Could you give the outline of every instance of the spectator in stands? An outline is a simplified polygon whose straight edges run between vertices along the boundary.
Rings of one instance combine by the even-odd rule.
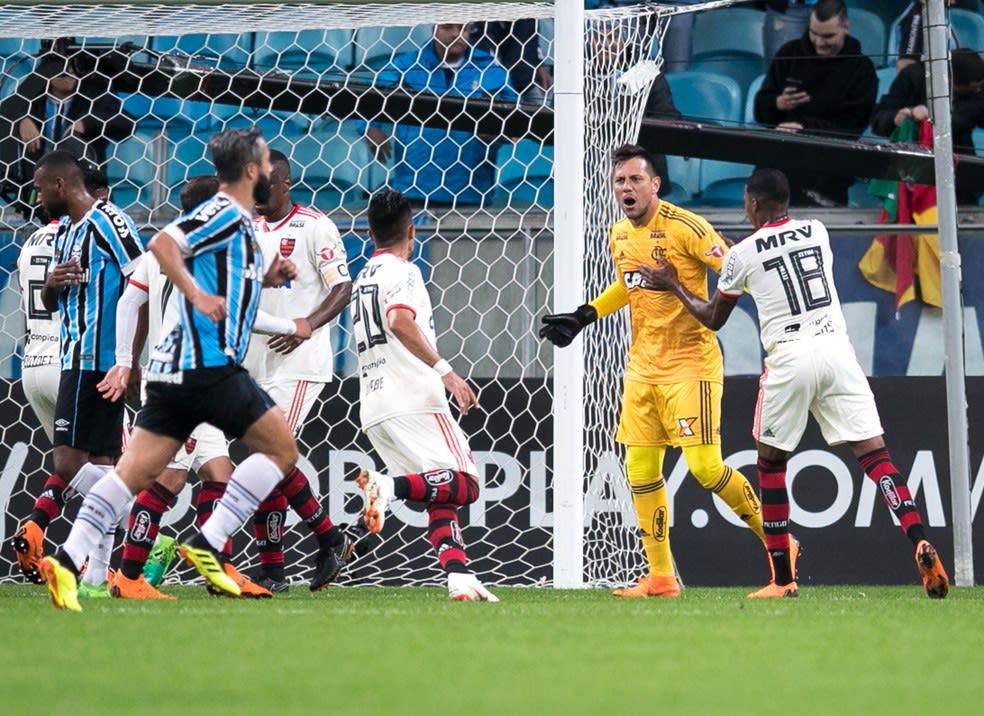
[[[951,50],[950,57],[952,85],[951,102],[952,139],[955,152],[971,156],[975,154],[972,135],[974,127],[984,127],[984,59],[970,48]],[[887,94],[881,98],[873,113],[871,124],[873,133],[887,137],[908,118],[920,121],[930,118],[930,111],[928,107],[924,67],[922,62],[918,61],[903,68],[895,78]],[[977,204],[982,190],[978,187],[956,186],[957,204]]]
[[[0,177],[6,176],[6,193],[13,194],[19,208],[26,216],[30,209],[29,194],[36,161],[46,152],[56,149],[67,151],[79,158],[86,158],[101,166],[105,163],[108,140],[120,140],[131,134],[134,127],[134,121],[123,112],[120,100],[110,92],[108,78],[91,73],[83,77],[78,55],[72,53],[64,40],[57,40],[40,59],[34,72],[25,77],[14,92],[0,103]]]
[[[924,22],[925,0],[913,1],[902,17],[899,28],[899,43],[896,64],[896,69],[899,74],[905,67],[922,60],[924,33]],[[948,26],[948,43],[950,50],[957,46],[956,38],[953,32],[952,27]],[[947,6],[953,6],[957,0],[946,0]]]
[[[771,61],[778,49],[787,43],[799,38],[808,30],[810,13],[817,0],[769,0],[764,3],[766,14],[763,30],[763,44],[766,61]]]
[[[859,41],[850,36],[847,9],[842,0],[818,0],[811,11],[808,31],[800,38],[781,47],[772,61],[761,88],[755,96],[754,113],[757,122],[783,131],[857,140],[867,127],[876,98],[878,82],[873,62],[862,53]],[[792,168],[786,172],[791,184],[794,206],[828,206],[847,205],[848,189],[855,178]]]
[[[473,46],[484,50],[495,56],[499,63],[507,69],[512,86],[519,95],[521,102],[529,104],[544,104],[547,93],[552,88],[552,76],[544,63],[540,48],[537,21],[533,19],[523,19],[515,21],[495,21],[471,24],[471,41]]]
[[[395,152],[396,161],[390,177],[390,186],[402,192],[412,201],[432,205],[479,205],[492,194],[495,179],[497,143],[465,131],[396,123],[390,138],[381,123],[375,122],[367,128],[367,140],[379,159],[386,161]],[[434,39],[422,49],[398,54],[380,73],[377,81],[382,85],[400,85],[408,90],[432,93],[436,95],[469,96],[490,95],[499,100],[515,101],[517,97],[509,82],[506,71],[491,54],[470,44],[468,24],[439,24],[434,27]]]

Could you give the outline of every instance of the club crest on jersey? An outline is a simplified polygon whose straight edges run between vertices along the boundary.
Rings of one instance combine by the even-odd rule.
[[[665,248],[661,246],[655,246],[651,252],[651,256],[654,260],[662,262],[665,258],[666,252]]]
[[[184,443],[184,447],[186,454],[191,455],[194,451],[196,447],[197,443],[197,439],[189,437]]]
[[[287,238],[285,237],[280,239],[280,253],[282,257],[289,258],[292,254],[295,248],[296,240],[292,238]]]
[[[704,253],[704,256],[708,256],[716,258],[722,258],[725,252],[722,246],[714,244],[716,245],[712,245],[710,249]]]
[[[335,250],[329,247],[323,247],[319,253],[320,258],[324,261],[333,261],[336,255]]]
[[[695,433],[692,427],[698,418],[695,417],[690,417],[686,418],[678,418],[678,424],[680,429],[679,434],[680,437],[691,437],[695,435]]]

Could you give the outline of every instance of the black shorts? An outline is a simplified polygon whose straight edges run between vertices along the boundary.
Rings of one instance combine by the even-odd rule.
[[[95,386],[106,376],[104,372],[72,369],[61,371],[54,418],[54,446],[63,445],[88,452],[92,456],[118,457],[122,451],[122,440],[124,401],[112,402],[103,398]]]
[[[146,385],[146,401],[136,417],[135,426],[184,442],[199,423],[206,422],[222,430],[230,439],[241,438],[251,425],[275,405],[269,395],[259,387],[245,369],[237,365],[184,371],[180,383],[156,382],[150,374]]]

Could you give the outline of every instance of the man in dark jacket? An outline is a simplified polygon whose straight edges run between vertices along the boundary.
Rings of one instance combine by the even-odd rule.
[[[859,41],[850,36],[847,10],[842,0],[819,0],[811,11],[809,29],[802,37],[781,47],[772,61],[762,86],[755,98],[755,121],[784,131],[805,133],[854,140],[858,139],[867,126],[876,97],[878,81],[873,62],[863,54]],[[787,172],[791,187],[793,204],[801,206],[829,206],[846,205],[848,188],[854,181],[853,177],[790,168]]]
[[[86,158],[100,166],[104,165],[109,141],[123,139],[133,133],[134,120],[122,112],[122,103],[110,90],[109,79],[92,72],[83,77],[77,57],[71,54],[64,43],[56,43],[53,48],[39,59],[37,69],[23,79],[14,92],[0,103],[0,179],[6,178],[6,185],[24,201],[32,179],[36,161],[45,153],[57,149],[67,151],[79,158]],[[19,209],[30,211],[28,206]]]
[[[975,127],[984,127],[984,59],[971,49],[961,48],[950,51],[950,57],[952,82],[951,103],[951,119],[953,147],[955,152],[971,156],[975,154],[972,134]],[[881,97],[873,113],[871,122],[872,130],[875,134],[888,137],[907,117],[919,122],[929,118],[925,77],[925,68],[922,62],[918,61],[904,67],[895,78],[887,94]],[[957,185],[956,190],[957,204],[976,205],[982,192],[979,186]]]

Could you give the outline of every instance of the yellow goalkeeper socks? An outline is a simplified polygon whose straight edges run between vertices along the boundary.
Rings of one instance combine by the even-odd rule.
[[[669,537],[669,510],[664,480],[661,474],[662,448],[643,448],[629,446],[627,456],[626,469],[644,549],[652,574],[666,576],[674,574]]]
[[[702,485],[719,496],[743,522],[745,522],[764,544],[765,539],[760,501],[753,488],[742,473],[724,464],[721,458],[720,447],[716,445],[702,445],[683,448],[684,455],[690,470]]]

